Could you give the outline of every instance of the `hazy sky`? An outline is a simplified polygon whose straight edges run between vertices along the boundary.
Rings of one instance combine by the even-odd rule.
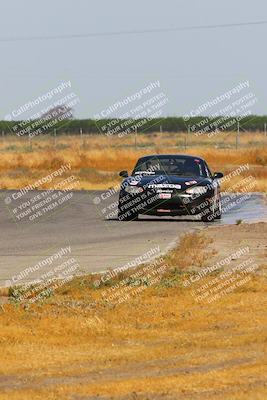
[[[253,109],[254,113],[266,114],[267,96],[266,78],[267,70],[267,57],[265,47],[265,40],[267,36],[267,25],[258,25],[222,29],[200,30],[84,38],[65,40],[41,40],[8,42],[0,41],[1,62],[0,67],[0,119],[27,102],[49,91],[63,81],[71,81],[72,89],[79,97],[80,102],[75,109],[75,116],[81,118],[89,118],[116,101],[134,93],[150,83],[159,80],[161,88],[169,99],[164,111],[165,115],[183,115],[206,101],[223,93],[247,79],[258,100]],[[256,0],[249,2],[242,0],[226,0],[222,1],[210,0],[165,0],[164,2],[152,0],[97,0],[48,0],[44,1],[28,0],[10,0],[6,2],[1,0],[1,11],[0,39],[8,37],[39,36],[135,30],[200,25],[208,25],[267,20],[267,0]]]

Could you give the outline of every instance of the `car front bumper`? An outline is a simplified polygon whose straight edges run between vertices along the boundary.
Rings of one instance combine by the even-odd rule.
[[[123,197],[127,195],[128,201],[124,201],[123,207],[125,210],[130,209],[136,213],[140,214],[155,215],[161,216],[166,215],[172,216],[181,215],[194,215],[201,214],[212,202],[214,198],[214,193],[210,191],[206,193],[198,196],[194,196],[184,193],[166,193],[144,192],[140,194],[131,196],[127,193],[121,193],[120,200],[123,204]]]

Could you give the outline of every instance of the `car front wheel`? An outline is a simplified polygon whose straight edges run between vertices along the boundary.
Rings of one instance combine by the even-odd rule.
[[[138,218],[138,214],[135,213],[130,210],[127,212],[120,210],[120,208],[118,208],[118,219],[121,221],[128,221],[137,220]]]
[[[215,214],[214,218],[217,219],[221,219],[222,217],[222,209],[221,202],[219,199],[217,205],[215,212]]]
[[[201,216],[201,220],[204,222],[213,222],[216,217],[216,210],[215,201],[213,201],[211,205],[210,203],[204,210]]]

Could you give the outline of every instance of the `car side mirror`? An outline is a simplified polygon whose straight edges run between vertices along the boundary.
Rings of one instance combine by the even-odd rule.
[[[119,175],[120,176],[126,178],[128,177],[128,172],[125,170],[124,170],[120,172]]]
[[[215,172],[213,176],[213,179],[219,179],[223,177],[224,176],[223,173],[219,172]]]

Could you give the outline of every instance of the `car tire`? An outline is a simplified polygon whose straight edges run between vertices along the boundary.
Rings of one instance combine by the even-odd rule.
[[[216,210],[215,213],[215,219],[221,219],[222,217],[222,212],[221,201],[219,200],[217,204]]]
[[[201,220],[204,222],[213,222],[215,218],[214,215],[214,214],[211,210],[210,208],[209,208],[207,213],[205,215],[201,216]]]
[[[121,221],[133,221],[138,219],[138,214],[131,213],[131,215],[125,215],[125,212],[122,212],[119,208],[118,210],[118,219]]]
[[[204,222],[213,222],[215,219],[216,211],[215,213],[216,208],[212,204],[210,207],[210,205],[204,209],[204,212],[202,216],[201,215],[201,220]]]

